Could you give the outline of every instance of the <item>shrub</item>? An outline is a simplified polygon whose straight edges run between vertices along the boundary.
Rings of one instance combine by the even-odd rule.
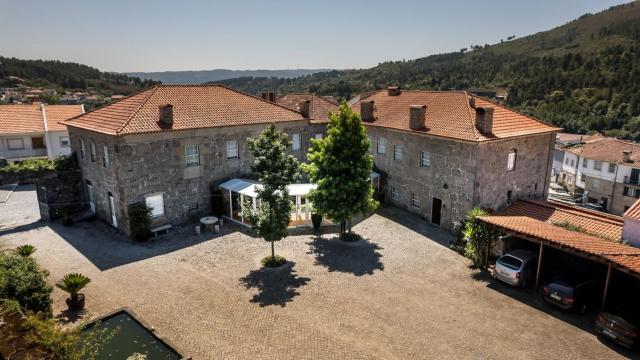
[[[31,256],[36,250],[36,248],[34,246],[30,245],[26,244],[28,245],[22,245],[16,248],[15,251],[18,255],[25,257]]]
[[[473,261],[476,266],[482,265],[485,261],[487,253],[487,246],[491,240],[499,234],[488,225],[477,218],[488,214],[485,210],[478,208],[473,208],[468,213],[465,222],[465,227],[463,232],[466,242],[464,254]]]
[[[45,280],[45,273],[41,271],[33,258],[21,256],[14,252],[0,252],[0,298],[14,300],[19,303],[22,309],[35,312],[42,312],[50,316],[52,302],[50,298],[53,289]]]
[[[340,239],[343,241],[351,242],[358,241],[362,239],[360,235],[357,234],[352,232],[350,232],[346,233],[340,234]]]
[[[312,212],[311,217],[312,223],[314,230],[319,230],[321,226],[323,218],[321,214],[313,213]]]
[[[78,293],[91,282],[90,278],[78,273],[70,273],[65,275],[62,279],[58,281],[55,285],[58,288],[69,293],[72,300],[78,300]]]
[[[150,232],[151,216],[151,209],[144,203],[136,203],[129,206],[129,226],[131,238],[137,241],[145,241],[148,237]]]
[[[277,255],[273,256],[269,256],[264,258],[261,262],[263,266],[268,267],[278,267],[284,265],[287,261],[284,257]]]

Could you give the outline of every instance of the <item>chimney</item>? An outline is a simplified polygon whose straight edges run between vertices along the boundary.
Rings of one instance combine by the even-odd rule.
[[[270,92],[264,91],[265,92],[261,92],[261,98],[264,100],[271,102],[276,102],[275,94],[274,92]]]
[[[477,107],[476,110],[476,127],[481,133],[485,134],[489,134],[492,132],[493,118],[494,108],[490,107]]]
[[[173,124],[173,105],[169,104],[159,105],[159,122],[161,127],[165,129],[171,128]]]
[[[401,92],[399,87],[397,86],[389,86],[387,90],[388,90],[388,96],[399,96]]]
[[[360,104],[361,107],[360,112],[362,121],[370,122],[374,121],[374,101],[362,101]]]
[[[299,103],[298,107],[298,111],[302,114],[304,118],[310,118],[311,104],[310,100],[306,100]]]
[[[631,151],[629,150],[624,150],[623,153],[623,161],[626,162],[631,162],[630,155],[631,155]]]
[[[427,128],[426,123],[426,117],[427,105],[410,105],[410,118],[409,125],[410,129],[415,130],[419,130]]]

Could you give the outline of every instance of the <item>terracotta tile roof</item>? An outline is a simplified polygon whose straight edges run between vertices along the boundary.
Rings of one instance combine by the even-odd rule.
[[[617,241],[621,239],[623,223],[622,217],[568,205],[548,201],[532,200],[518,200],[505,209],[501,214],[509,216],[526,216],[554,225],[565,223],[581,228],[590,235],[602,238],[611,241]]]
[[[569,152],[588,159],[596,160],[618,164],[622,164],[633,167],[640,167],[640,144],[616,139],[608,137],[603,137],[601,138],[597,138],[582,144],[577,144],[573,146],[566,147],[565,150]],[[623,151],[631,151],[629,162],[625,162],[623,159]]]
[[[64,122],[69,126],[81,128],[112,135],[120,135],[166,131],[159,126],[159,105],[173,104],[174,123],[171,130],[180,130],[290,121],[304,120],[301,114],[284,107],[221,85],[158,85]]]
[[[587,135],[567,133],[556,133],[556,140],[561,143],[573,143],[597,141],[605,137],[598,133],[591,135]]]
[[[84,107],[81,105],[47,105],[44,107],[46,116],[47,126],[48,131],[67,131],[66,126],[60,123],[61,122],[82,114],[84,113]]]
[[[628,217],[633,219],[640,220],[640,200],[638,200],[624,213],[623,217]]]
[[[426,133],[431,135],[470,141],[484,141],[532,134],[556,132],[561,129],[546,124],[540,121],[474,95],[460,91],[450,91],[440,92],[434,91],[402,90],[398,96],[389,96],[387,90],[381,90],[376,92],[363,94],[348,103],[356,113],[360,113],[360,102],[365,101],[375,101],[375,121],[364,123],[368,126],[375,126]],[[493,130],[491,134],[482,134],[475,128],[475,108],[470,105],[470,98],[475,102],[475,107],[490,107],[494,108],[493,121]],[[410,130],[409,125],[409,110],[411,105],[427,105],[426,121],[427,125],[427,130]]]
[[[317,122],[329,122],[329,113],[337,111],[339,105],[333,101],[311,93],[290,93],[285,95],[281,95],[277,97],[276,102],[281,105],[291,109],[297,111],[301,102],[308,100],[311,102],[311,109],[310,118]]]
[[[43,116],[43,108],[46,115],[48,129],[54,131],[62,131],[67,130],[65,126],[58,123],[65,120],[83,113],[83,108],[79,105],[45,105],[35,104],[21,105],[0,105],[0,134],[14,134],[40,132],[45,132],[45,119]]]
[[[571,231],[528,216],[517,216],[492,215],[480,217],[481,220],[499,227],[516,232],[516,233],[533,237],[550,242],[555,244],[599,257],[605,261],[608,260],[637,273],[640,273],[640,249],[631,246],[609,241],[590,235],[578,232]]]

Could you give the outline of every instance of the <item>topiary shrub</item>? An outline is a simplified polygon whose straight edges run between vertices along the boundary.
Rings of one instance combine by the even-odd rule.
[[[50,296],[54,288],[47,284],[45,277],[46,273],[40,270],[37,264],[33,258],[22,256],[12,251],[0,252],[0,299],[5,299],[14,300],[19,303],[22,309],[26,311],[41,312],[49,316],[52,314],[51,306],[52,302]]]
[[[133,240],[138,241],[144,241],[148,238],[150,234],[151,214],[151,209],[145,203],[139,202],[141,203],[136,203],[129,206],[128,216],[129,218],[129,225],[130,235]]]
[[[284,257],[277,255],[273,256],[269,256],[264,258],[261,262],[264,267],[278,267],[284,265],[287,261]]]

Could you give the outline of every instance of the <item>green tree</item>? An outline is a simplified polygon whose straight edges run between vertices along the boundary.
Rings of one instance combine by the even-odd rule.
[[[271,243],[271,256],[264,259],[263,264],[270,266],[278,266],[286,261],[282,258],[276,258],[275,254],[274,243],[288,236],[287,228],[290,222],[291,206],[287,189],[287,185],[295,182],[299,177],[299,164],[296,158],[286,154],[291,145],[292,141],[285,133],[278,131],[272,123],[259,137],[248,139],[247,143],[255,159],[251,170],[258,175],[261,186],[257,188],[257,203],[255,209],[252,203],[247,202],[242,205],[243,216],[248,218],[252,225],[253,231],[259,236]]]
[[[472,209],[467,213],[464,232],[463,231],[464,237],[467,241],[465,248],[465,256],[471,259],[476,266],[487,265],[488,255],[487,251],[490,243],[498,234],[493,228],[486,223],[477,218],[479,217],[488,215],[487,211],[477,207]]]
[[[309,196],[313,204],[315,211],[335,221],[340,223],[340,235],[344,240],[351,231],[351,220],[355,215],[360,213],[364,214],[376,208],[379,204],[373,197],[373,192],[370,182],[370,174],[372,170],[373,161],[370,152],[371,145],[359,115],[353,112],[346,104],[342,102],[337,113],[331,115],[331,120],[327,128],[327,136],[322,139],[312,139],[312,146],[307,155],[308,163],[302,165],[303,169],[309,174],[310,180],[318,186]]]
[[[4,299],[15,300],[21,307],[24,311],[42,312],[47,315],[51,315],[51,306],[52,302],[50,296],[53,290],[51,286],[47,284],[45,277],[46,273],[39,268],[35,260],[31,257],[22,256],[12,251],[0,252],[0,299]]]

